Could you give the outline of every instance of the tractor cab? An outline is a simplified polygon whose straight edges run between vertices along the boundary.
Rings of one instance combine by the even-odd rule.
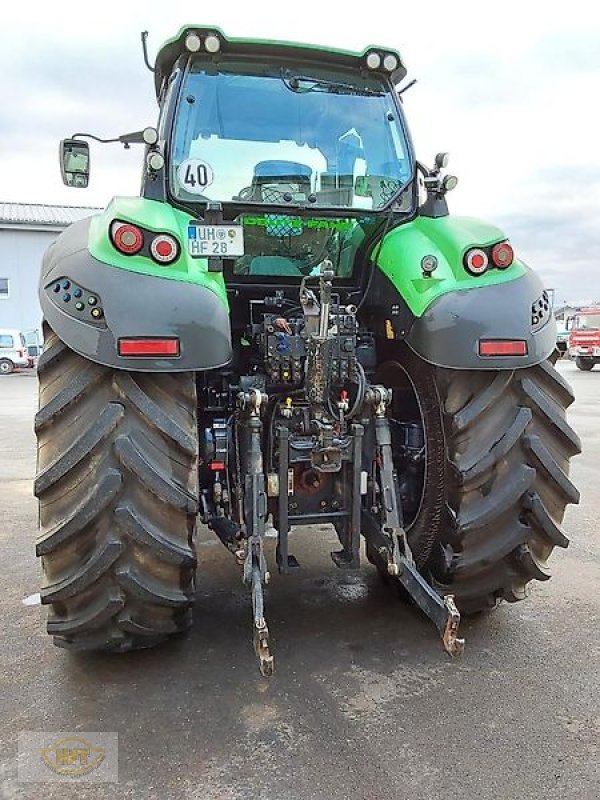
[[[413,182],[415,163],[394,83],[406,74],[398,53],[375,48],[356,54],[279,43],[229,39],[216,29],[185,28],[160,50],[155,69],[156,88],[162,109],[161,134],[164,138],[165,178],[161,188],[167,201],[204,219],[206,210],[218,208],[222,220],[243,228],[243,252],[239,252],[242,236],[212,242],[209,254],[222,256],[228,284],[262,279],[296,283],[304,276],[316,275],[325,258],[333,263],[336,277],[351,283],[358,251],[391,213],[408,215],[414,208]],[[194,244],[198,255],[208,252]]]

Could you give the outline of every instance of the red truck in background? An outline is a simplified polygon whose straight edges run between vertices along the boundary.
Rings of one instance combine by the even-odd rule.
[[[576,366],[581,370],[587,371],[592,370],[596,363],[600,363],[600,307],[580,308],[574,315],[567,320],[567,328],[570,330],[568,344],[569,356],[576,361]]]

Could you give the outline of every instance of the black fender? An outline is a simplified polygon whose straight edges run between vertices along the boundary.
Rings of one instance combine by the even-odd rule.
[[[511,369],[533,366],[547,359],[556,348],[556,326],[548,296],[538,275],[529,268],[522,277],[509,282],[448,293],[436,299],[421,317],[414,319],[406,336],[407,343],[415,353],[428,362],[436,366],[459,369]],[[488,339],[526,341],[528,354],[522,356],[483,357],[479,353],[479,341]]]
[[[44,254],[39,287],[39,297],[44,316],[57,335],[73,350],[92,361],[108,366],[135,371],[192,371],[218,368],[228,363],[232,356],[229,311],[221,298],[207,287],[128,271],[103,263],[92,256],[87,247],[90,218],[74,224],[61,234]],[[175,357],[120,357],[117,348],[119,339],[136,337],[179,338],[179,355]],[[95,319],[92,314],[92,308],[101,308],[101,316]],[[84,308],[77,311],[76,302],[83,303]]]

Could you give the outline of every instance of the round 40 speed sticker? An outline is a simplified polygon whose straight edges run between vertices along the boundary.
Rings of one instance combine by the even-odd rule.
[[[214,173],[210,165],[206,162],[200,159],[186,159],[181,163],[177,169],[177,180],[181,187],[187,192],[191,194],[203,194],[205,189],[212,184],[214,177]]]

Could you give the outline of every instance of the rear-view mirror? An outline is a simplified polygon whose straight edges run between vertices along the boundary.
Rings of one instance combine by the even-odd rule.
[[[65,185],[76,188],[85,188],[88,186],[90,161],[89,152],[89,144],[84,141],[76,139],[63,139],[60,144],[60,160],[62,180]]]

